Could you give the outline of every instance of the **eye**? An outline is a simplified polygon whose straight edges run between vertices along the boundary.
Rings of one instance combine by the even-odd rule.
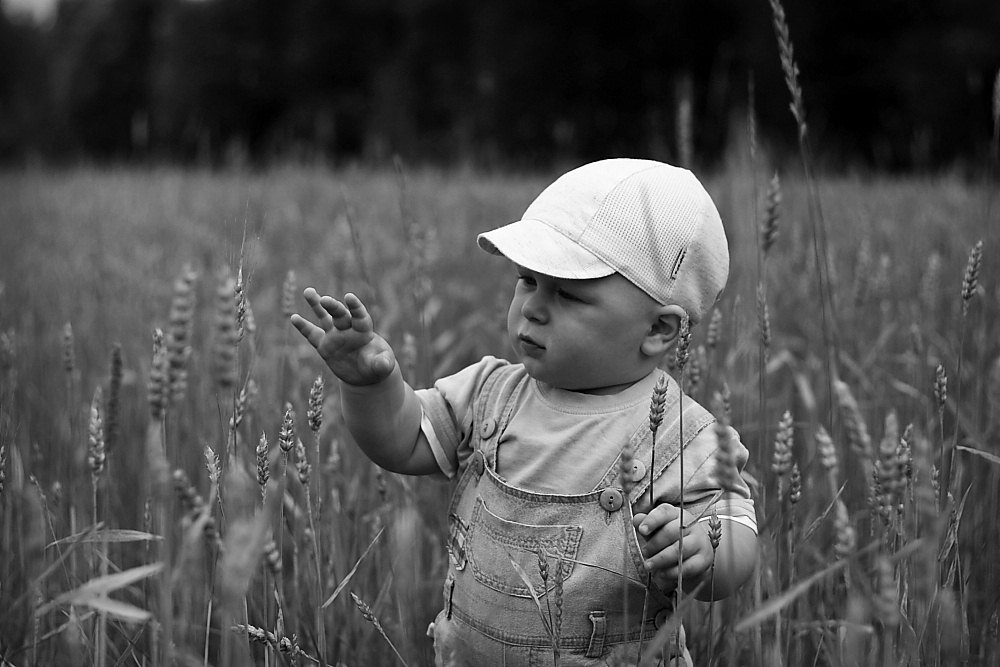
[[[557,290],[557,295],[566,300],[579,302],[583,300],[576,295],[564,289],[561,288]]]
[[[533,287],[536,285],[536,281],[534,277],[530,275],[526,274],[518,274],[518,282],[526,286]]]

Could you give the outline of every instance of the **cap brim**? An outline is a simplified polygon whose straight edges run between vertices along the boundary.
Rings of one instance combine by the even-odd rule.
[[[515,222],[479,235],[477,239],[478,245],[487,252],[504,256],[511,261],[530,270],[555,277],[570,279],[590,279],[603,277],[615,273],[615,269],[565,235],[540,221],[528,219]]]

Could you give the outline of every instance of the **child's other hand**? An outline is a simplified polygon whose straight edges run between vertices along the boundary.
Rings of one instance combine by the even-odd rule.
[[[342,302],[327,295],[320,296],[314,288],[310,287],[304,290],[304,297],[318,320],[318,326],[295,313],[291,317],[291,322],[317,351],[337,377],[344,382],[353,385],[368,385],[377,383],[389,376],[395,368],[396,360],[393,352],[387,342],[374,332],[373,322],[365,306],[355,294],[347,293]]]
[[[689,582],[693,584],[711,568],[714,556],[708,534],[708,522],[695,522],[696,516],[668,503],[662,503],[646,514],[636,514],[632,520],[640,539],[641,548],[647,570],[651,571],[657,584],[666,591],[676,587],[678,577],[681,572],[687,589]],[[684,525],[683,562],[681,566],[680,536]]]

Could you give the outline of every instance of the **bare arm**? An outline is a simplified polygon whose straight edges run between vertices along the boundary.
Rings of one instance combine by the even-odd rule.
[[[391,347],[382,337],[375,333],[372,320],[365,306],[357,296],[348,293],[342,302],[330,296],[321,296],[312,288],[307,288],[303,293],[319,324],[314,324],[297,314],[291,316],[291,322],[317,351],[341,382],[342,407],[346,425],[355,441],[373,462],[389,471],[417,475],[438,472],[438,467],[426,439],[420,430],[421,408],[414,392],[403,379]]]

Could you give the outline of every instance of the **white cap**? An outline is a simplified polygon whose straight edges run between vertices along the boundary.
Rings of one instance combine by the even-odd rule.
[[[624,158],[603,160],[586,164],[563,175],[544,190],[525,211],[521,220],[479,235],[480,247],[533,271],[560,278],[591,279],[619,273],[660,303],[683,307],[692,323],[700,320],[716,302],[727,282],[729,267],[728,244],[721,218],[709,194],[690,171],[656,161]]]

